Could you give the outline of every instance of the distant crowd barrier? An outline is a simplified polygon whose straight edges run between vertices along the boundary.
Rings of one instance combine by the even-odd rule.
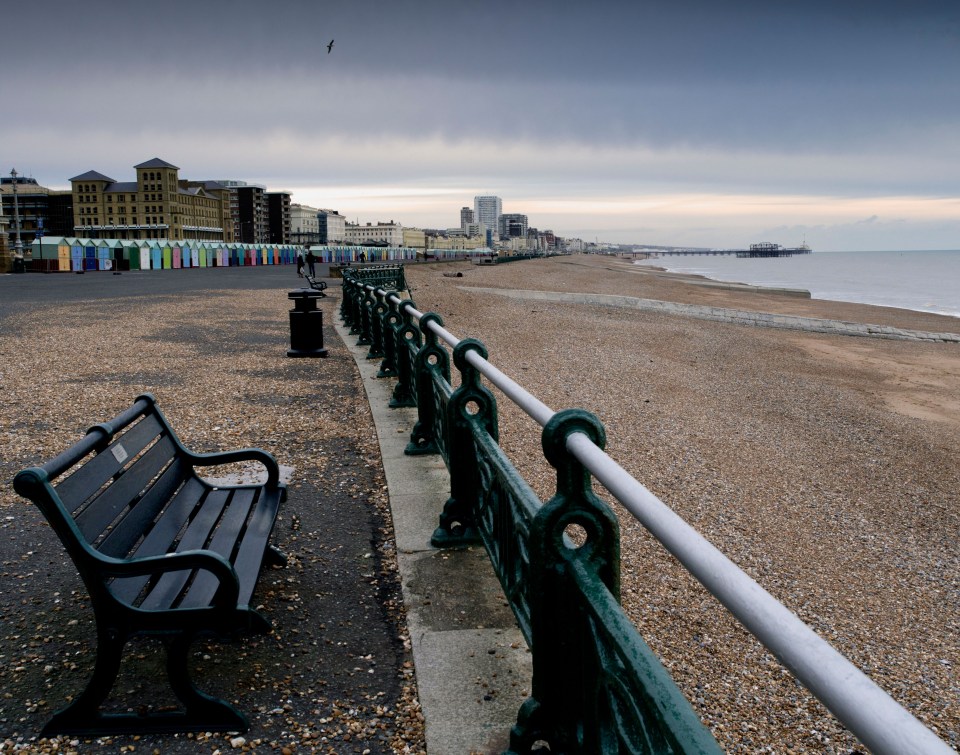
[[[378,377],[396,378],[390,407],[415,407],[418,415],[405,453],[441,455],[450,474],[450,491],[431,542],[440,548],[482,541],[533,656],[533,688],[511,732],[509,755],[524,755],[538,751],[577,753],[720,753],[720,748],[622,609],[619,597],[619,530],[616,515],[591,490],[594,477],[636,518],[814,694],[873,752],[894,755],[955,752],[604,453],[605,432],[597,417],[578,408],[554,412],[490,363],[485,346],[477,339],[458,339],[447,331],[439,314],[417,312],[412,301],[397,294],[400,286],[377,286],[354,274],[344,274],[340,314],[360,344],[369,344],[368,358],[381,360]],[[542,502],[500,448],[496,398],[480,379],[484,377],[542,426],[542,452],[557,472],[556,494]],[[452,387],[449,348],[460,375],[459,387]]]

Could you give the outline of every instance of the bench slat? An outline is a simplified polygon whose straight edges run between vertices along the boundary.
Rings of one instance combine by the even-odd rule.
[[[238,541],[242,535],[255,498],[255,489],[243,488],[233,491],[229,506],[221,519],[207,548],[231,561]],[[184,597],[181,605],[185,607],[205,607],[211,604],[220,581],[210,572],[199,572]],[[253,574],[254,582],[257,574]]]
[[[178,536],[205,495],[207,487],[195,478],[190,478],[180,489],[148,534],[130,555],[133,559],[159,555],[170,552]],[[118,579],[112,583],[111,590],[117,598],[131,605],[149,581],[149,576],[142,577]]]
[[[125,558],[140,538],[149,533],[154,522],[163,508],[173,497],[178,488],[183,484],[187,465],[178,457],[165,469],[160,477],[120,520],[99,544],[99,550],[107,555],[119,558]]]
[[[75,514],[85,501],[105,484],[123,467],[127,460],[135,457],[156,438],[164,433],[164,428],[153,414],[147,416],[111,443],[107,450],[90,459],[72,475],[64,479],[56,486],[57,492],[68,511]],[[113,452],[118,446],[122,447],[122,451]]]
[[[184,533],[183,537],[177,547],[177,551],[181,551],[205,548],[207,541],[228,501],[229,491],[220,489],[212,491],[208,494]],[[151,610],[170,608],[176,601],[191,575],[188,571],[166,573],[149,592],[140,607]]]
[[[176,449],[169,437],[163,437],[131,465],[108,487],[74,517],[83,534],[89,542],[95,543],[126,507],[137,499],[142,489],[173,460]]]
[[[234,565],[240,579],[240,590],[238,601],[239,605],[249,605],[276,517],[279,509],[281,494],[280,490],[268,490],[264,489],[255,509],[249,519],[245,535],[235,558]]]

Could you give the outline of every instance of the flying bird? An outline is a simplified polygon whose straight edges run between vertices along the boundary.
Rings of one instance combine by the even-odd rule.
[[[327,46],[327,53],[330,54],[334,45],[334,40],[332,39]]]

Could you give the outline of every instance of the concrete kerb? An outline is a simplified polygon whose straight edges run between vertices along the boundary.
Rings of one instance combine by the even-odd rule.
[[[376,378],[380,360],[367,360],[367,348],[358,346],[334,313],[333,324],[358,365],[378,434],[397,544],[397,555],[429,755],[454,755],[500,753],[508,747],[509,733],[520,707],[529,694],[532,674],[532,659],[483,547],[439,551],[429,544],[443,506],[449,495],[449,476],[440,456],[406,457],[403,452],[416,419],[416,409],[389,409],[394,380]]]

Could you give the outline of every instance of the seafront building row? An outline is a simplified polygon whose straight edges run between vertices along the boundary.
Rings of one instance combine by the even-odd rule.
[[[222,242],[200,242],[164,239],[146,240],[96,239],[73,237],[45,237],[34,241],[30,248],[29,270],[35,272],[69,272],[184,269],[189,268],[295,264],[298,253],[313,252],[317,262],[346,264],[369,262],[414,261],[423,255],[422,250],[406,247],[313,246],[307,249],[294,245],[226,243]],[[484,254],[475,250],[437,250],[432,256],[439,258],[455,258]]]
[[[17,175],[0,176],[0,256],[16,245],[28,249],[31,241],[46,236],[131,241],[172,240],[192,243],[225,243],[389,247],[411,247],[442,256],[438,251],[496,249],[509,253],[583,251],[580,239],[559,239],[551,232],[530,227],[526,214],[503,214],[500,197],[475,196],[475,208],[462,207],[459,227],[440,229],[409,228],[398,222],[351,223],[337,211],[295,203],[289,191],[267,191],[265,187],[233,179],[189,180],[180,175],[180,168],[158,157],[134,166],[135,181],[117,180],[94,169],[70,178],[71,190],[55,190],[40,186],[35,179]]]

